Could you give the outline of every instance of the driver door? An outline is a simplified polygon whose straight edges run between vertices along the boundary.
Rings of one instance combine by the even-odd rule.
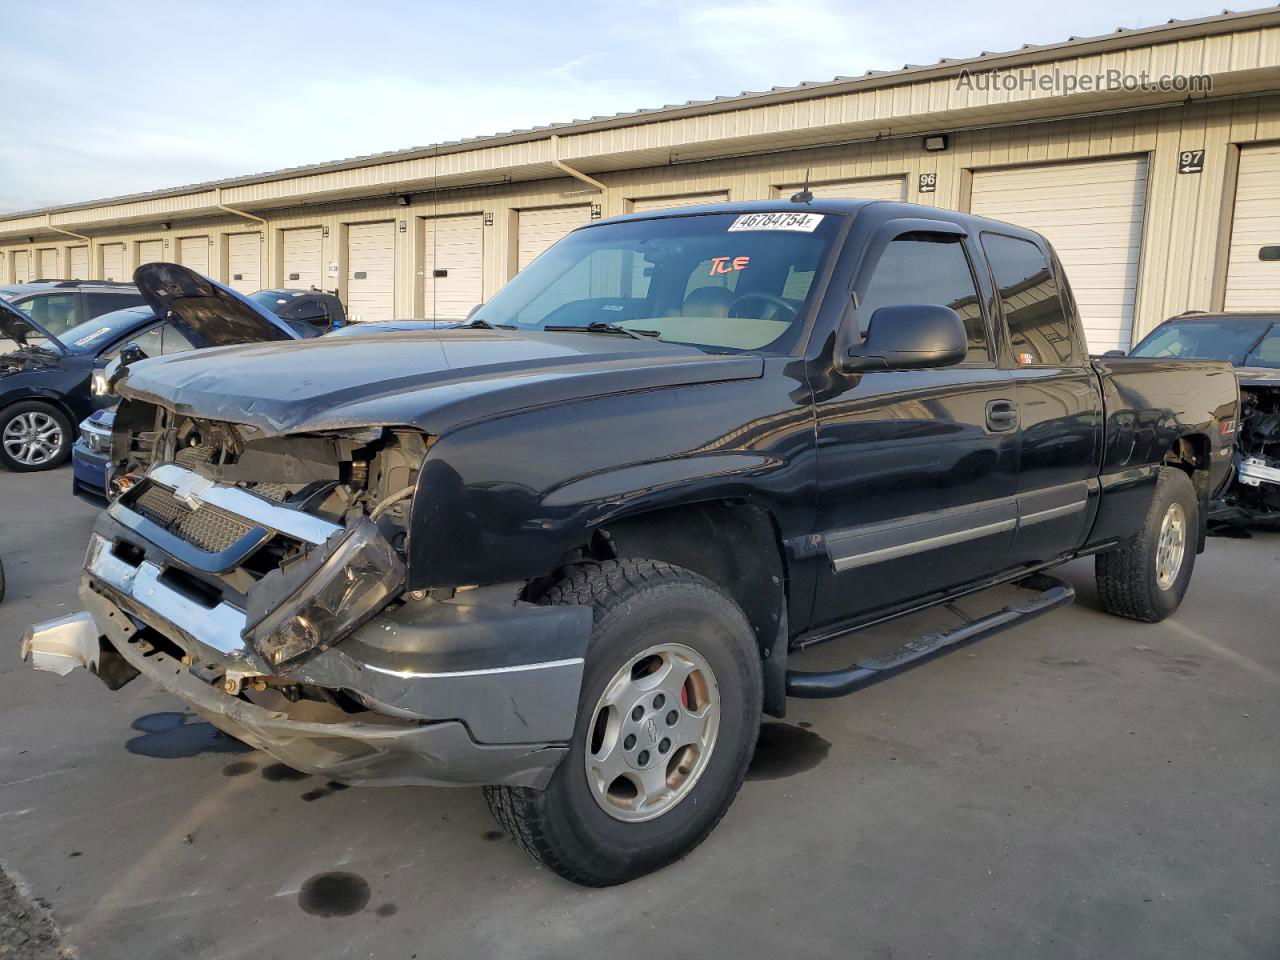
[[[855,287],[858,321],[863,328],[879,307],[913,304],[943,304],[955,310],[965,323],[969,344],[965,362],[948,368],[833,374],[827,384],[814,387],[818,444],[818,528],[828,555],[815,592],[815,628],[898,606],[997,573],[1007,565],[1016,522],[1018,435],[1014,386],[1011,373],[997,368],[995,343],[991,335],[989,278],[973,268],[982,262],[965,234],[913,232],[898,235],[882,246],[871,267],[861,269]]]

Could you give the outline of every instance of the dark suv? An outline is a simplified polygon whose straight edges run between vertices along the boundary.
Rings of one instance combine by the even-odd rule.
[[[38,326],[56,337],[69,329],[96,317],[128,307],[142,305],[145,301],[132,283],[82,280],[36,280],[21,284],[0,285],[0,297],[35,321]]]

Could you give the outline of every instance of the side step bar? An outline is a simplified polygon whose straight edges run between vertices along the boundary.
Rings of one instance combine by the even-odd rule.
[[[786,695],[799,698],[832,698],[846,695],[908,668],[976,640],[988,637],[1071,603],[1074,599],[1074,587],[1060,579],[1042,574],[1036,574],[1019,582],[1019,586],[1041,591],[1033,597],[1013,603],[986,616],[941,633],[928,634],[910,642],[892,657],[861,661],[843,670],[821,672],[791,671],[786,672]]]

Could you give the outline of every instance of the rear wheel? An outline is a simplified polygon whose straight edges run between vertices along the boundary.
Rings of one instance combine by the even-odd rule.
[[[1194,567],[1199,527],[1199,504],[1193,484],[1184,471],[1165,466],[1160,472],[1154,495],[1139,536],[1126,545],[1098,555],[1095,561],[1095,572],[1101,606],[1110,614],[1148,622],[1158,622],[1176,612],[1187,589]]]
[[[65,461],[70,452],[73,440],[71,426],[65,415],[56,407],[40,401],[25,401],[11,405],[0,412],[0,464],[15,472],[30,472],[52,469]]]
[[[751,629],[738,605],[706,579],[687,570],[660,562],[629,559],[581,566],[551,590],[545,602],[590,604],[594,610],[594,630],[585,668],[574,738],[568,754],[545,789],[486,787],[488,806],[513,840],[542,863],[573,882],[602,887],[634,879],[679,859],[699,844],[721,819],[741,786],[759,731],[762,694],[759,653]]]

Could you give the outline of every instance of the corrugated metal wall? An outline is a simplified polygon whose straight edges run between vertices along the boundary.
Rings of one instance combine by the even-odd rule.
[[[348,297],[350,276],[347,236],[351,224],[390,222],[394,270],[393,315],[422,315],[427,288],[426,218],[452,216],[483,218],[479,283],[487,299],[546,238],[534,235],[548,208],[574,207],[577,222],[585,222],[594,204],[605,217],[631,212],[635,205],[668,198],[726,194],[734,201],[786,196],[808,176],[813,185],[860,181],[867,195],[892,196],[953,209],[969,209],[975,177],[985,171],[1088,159],[1146,157],[1144,224],[1138,251],[1137,290],[1131,310],[1135,339],[1163,319],[1188,309],[1220,309],[1225,295],[1238,162],[1242,147],[1280,141],[1280,94],[954,132],[946,152],[924,152],[920,137],[911,137],[700,162],[670,162],[671,154],[662,151],[663,165],[594,174],[608,186],[604,194],[593,193],[580,181],[564,178],[411,195],[407,206],[390,198],[293,207],[269,214],[266,227],[229,217],[181,223],[181,231],[208,233],[219,253],[208,272],[227,282],[227,235],[264,230],[259,286],[283,282],[283,231],[307,228],[320,231],[321,286]],[[122,264],[126,278],[136,264],[129,261],[139,241],[157,239],[166,243],[173,234],[149,229],[95,235],[89,260],[99,278],[108,244],[124,243]],[[1203,172],[1178,173],[1181,152],[1204,150]],[[0,258],[13,276],[16,250],[29,251],[27,262],[34,267],[33,250],[42,244],[0,244],[10,254]],[[536,143],[503,147],[505,151],[534,150]],[[304,194],[309,177],[299,177],[296,190]],[[922,174],[933,192],[920,192]],[[164,259],[174,259],[174,250],[165,248]]]

